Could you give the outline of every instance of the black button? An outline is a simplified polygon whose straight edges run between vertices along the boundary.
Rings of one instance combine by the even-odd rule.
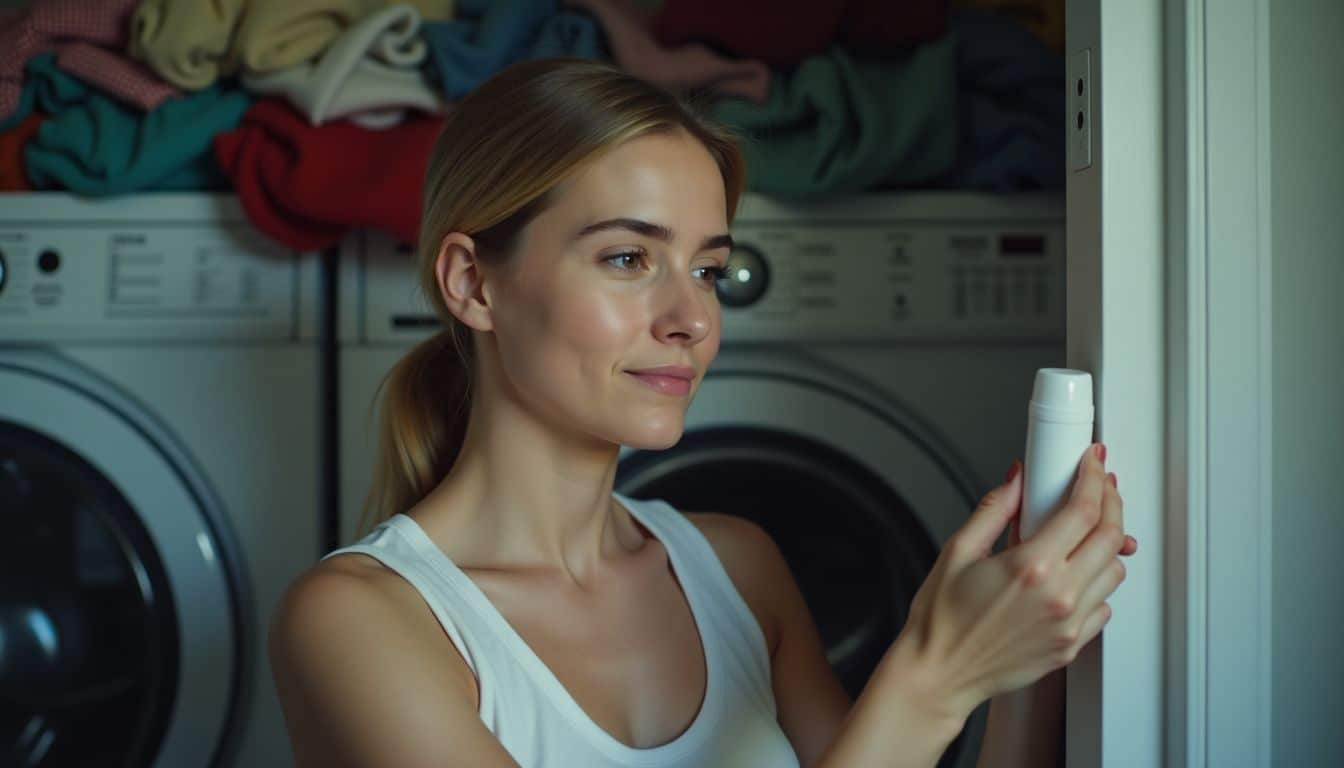
[[[60,268],[61,259],[59,253],[53,250],[45,250],[38,256],[38,266],[41,271],[48,274],[56,271]]]

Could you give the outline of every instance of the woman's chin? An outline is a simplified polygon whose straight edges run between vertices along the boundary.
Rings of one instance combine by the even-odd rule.
[[[657,428],[647,427],[626,435],[621,444],[638,450],[664,450],[675,446],[680,440],[684,432],[683,424],[679,422],[675,424],[664,425]]]

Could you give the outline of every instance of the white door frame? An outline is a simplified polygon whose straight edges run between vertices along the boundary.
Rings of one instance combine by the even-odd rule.
[[[1271,627],[1271,446],[1269,89],[1268,0],[1124,0],[1068,0],[1068,49],[1071,79],[1081,50],[1090,50],[1091,166],[1070,170],[1068,185],[1068,365],[1093,371],[1098,386],[1097,427],[1126,500],[1126,527],[1142,541],[1127,580],[1111,601],[1115,615],[1105,632],[1068,670],[1067,759],[1069,767],[1154,765],[1195,766],[1270,765]],[[1070,96],[1070,137],[1077,127]]]
[[[1167,551],[1167,764],[1170,766],[1271,765],[1272,399],[1269,0],[1186,0],[1169,4],[1166,16],[1169,289]]]

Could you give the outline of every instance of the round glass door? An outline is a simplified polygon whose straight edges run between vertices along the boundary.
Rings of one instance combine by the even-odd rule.
[[[0,755],[0,765],[26,767],[88,764],[92,758],[106,765],[148,765],[161,740],[176,689],[179,663],[177,621],[164,569],[147,534],[123,496],[82,458],[34,431],[0,421],[0,515],[6,535],[0,538],[0,584],[5,584],[0,607]]]
[[[213,764],[236,732],[247,645],[246,588],[216,526],[221,514],[199,472],[163,428],[107,382],[63,358],[38,351],[0,348],[0,516],[6,531],[0,539],[0,765],[30,768],[91,764],[116,768]]]

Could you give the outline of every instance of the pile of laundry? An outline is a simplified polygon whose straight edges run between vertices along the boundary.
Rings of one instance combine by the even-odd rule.
[[[151,190],[232,190],[259,229],[293,249],[314,250],[335,245],[352,227],[375,226],[413,243],[418,225],[421,177],[429,151],[452,104],[496,72],[519,61],[563,55],[602,60],[675,91],[704,97],[710,113],[742,134],[750,190],[782,199],[807,200],[879,189],[938,187],[1003,191],[1062,188],[1064,179],[1063,0],[809,0],[408,0],[36,0],[26,7],[0,10],[0,191],[60,189],[95,197]]]

